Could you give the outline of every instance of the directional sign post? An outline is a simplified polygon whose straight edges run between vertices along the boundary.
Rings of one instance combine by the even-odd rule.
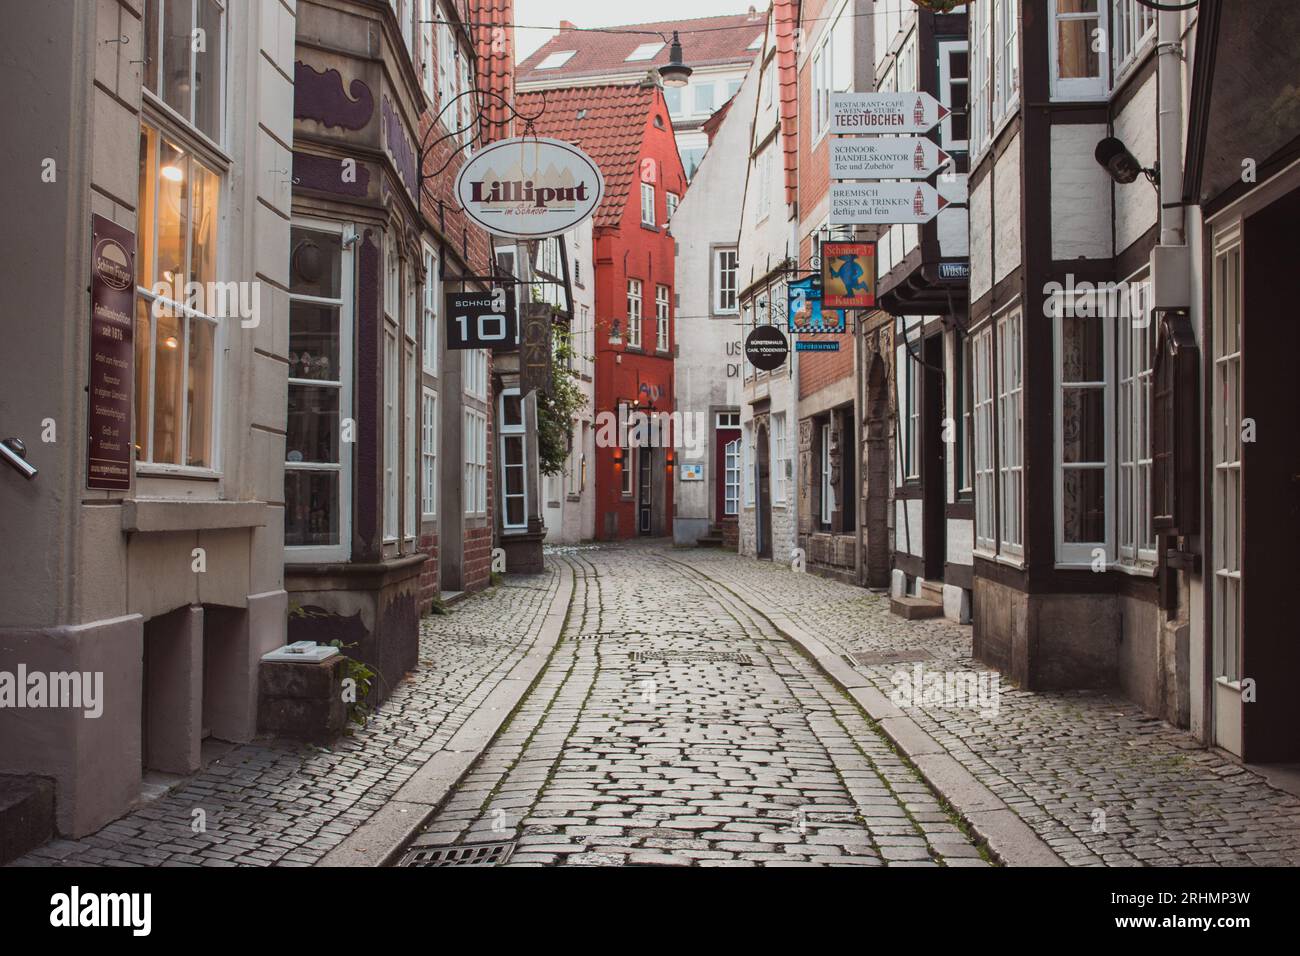
[[[830,188],[830,205],[829,222],[833,225],[874,224],[918,224],[930,221],[948,202],[930,184],[907,182],[883,182],[879,183],[833,183]]]
[[[835,134],[924,134],[949,115],[950,111],[926,92],[890,93],[886,92],[858,93],[831,93],[830,102],[830,131]]]
[[[869,179],[926,179],[952,158],[931,140],[920,137],[893,137],[885,138],[852,137],[833,140],[830,154],[830,178],[840,180]]]

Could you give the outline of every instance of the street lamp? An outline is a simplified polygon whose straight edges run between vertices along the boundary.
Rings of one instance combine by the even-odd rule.
[[[1120,139],[1114,136],[1103,138],[1097,145],[1094,155],[1096,160],[1116,183],[1127,184],[1134,182],[1139,174],[1145,175],[1154,185],[1159,179],[1158,165],[1150,168],[1143,167],[1136,157],[1131,153]]]
[[[677,30],[673,31],[670,52],[670,63],[659,68],[659,74],[665,87],[681,88],[686,86],[689,78],[693,71],[683,63],[682,50]]]

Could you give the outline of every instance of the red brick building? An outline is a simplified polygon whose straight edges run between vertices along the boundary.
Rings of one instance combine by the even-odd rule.
[[[609,443],[610,430],[601,431],[602,414],[632,416],[638,411],[670,414],[674,409],[673,359],[675,344],[674,242],[666,226],[671,211],[686,189],[686,181],[661,85],[653,76],[636,85],[590,86],[519,94],[518,110],[530,116],[545,108],[533,131],[577,145],[597,162],[605,179],[606,194],[594,218],[595,301],[596,537],[602,540],[669,534],[672,524],[672,455],[666,447],[617,447],[624,437]]]

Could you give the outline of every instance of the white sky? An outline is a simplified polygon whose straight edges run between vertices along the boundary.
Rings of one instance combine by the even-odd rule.
[[[515,33],[516,61],[521,62],[553,36],[561,18],[581,27],[608,26],[633,23],[695,18],[746,12],[751,5],[765,11],[768,5],[766,0],[657,0],[651,5],[632,4],[618,0],[515,0],[515,24],[548,27],[543,30],[517,28]]]

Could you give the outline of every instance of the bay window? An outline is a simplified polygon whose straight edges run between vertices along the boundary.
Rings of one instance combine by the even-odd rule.
[[[400,296],[400,265],[393,237],[387,236],[384,243],[383,332],[383,416],[382,427],[383,449],[383,536],[385,544],[395,544],[399,536],[399,476],[400,438],[398,426],[401,370],[399,340],[400,332],[399,317],[401,305]]]
[[[1157,11],[1134,0],[1110,0],[1111,50],[1114,77],[1119,77],[1136,59],[1138,54],[1155,34]]]
[[[346,424],[352,417],[352,251],[343,244],[340,224],[301,221],[291,227],[288,403],[284,486],[286,559],[290,561],[347,560],[350,555],[351,453],[344,440]]]
[[[146,0],[144,15],[145,46],[143,67],[145,88],[179,117],[218,144],[223,138],[226,0]]]
[[[995,321],[998,374],[997,388],[998,476],[1000,500],[998,541],[1000,553],[1015,556],[1023,555],[1023,415],[1022,316],[1018,307],[1007,312]]]
[[[1056,494],[1058,535],[1057,561],[1064,564],[1089,564],[1097,548],[1109,555],[1109,528],[1107,494],[1110,440],[1108,414],[1110,319],[1091,308],[1058,309],[1065,314],[1056,316],[1059,359],[1056,404],[1058,469]]]
[[[1104,50],[1105,6],[1101,0],[1049,0],[1051,7],[1049,43],[1051,92],[1054,99],[1098,99],[1106,96],[1107,78],[1103,72],[1103,61],[1099,51]]]
[[[519,389],[513,388],[502,391],[500,400],[499,419],[501,470],[502,527],[511,530],[527,529],[527,489],[526,436],[523,399]]]
[[[973,473],[975,498],[975,548],[991,556],[997,551],[996,498],[994,399],[993,329],[990,323],[970,337],[972,380],[972,414],[974,449]]]
[[[218,465],[215,418],[218,403],[219,361],[223,319],[205,294],[193,296],[194,282],[203,290],[213,289],[216,277],[221,176],[184,146],[181,140],[148,123],[141,126],[135,343],[135,453],[138,464],[214,470]]]

